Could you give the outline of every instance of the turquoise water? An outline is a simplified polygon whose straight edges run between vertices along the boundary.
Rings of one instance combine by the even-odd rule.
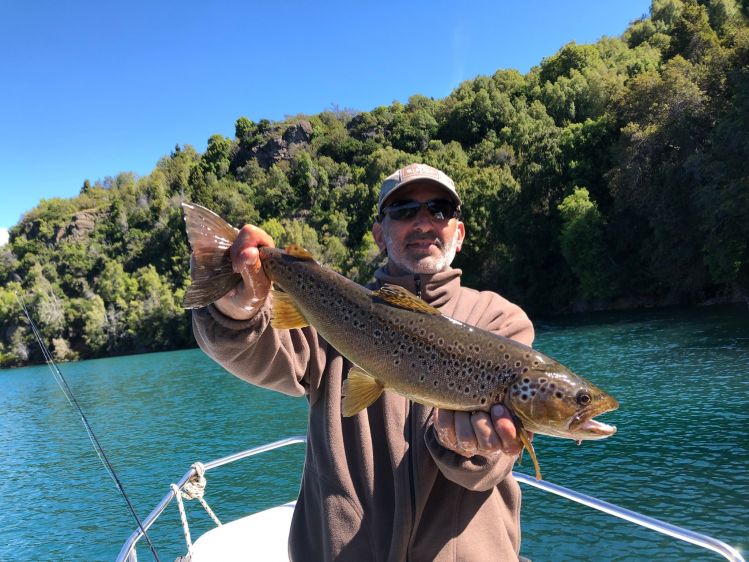
[[[590,378],[620,399],[621,409],[602,418],[620,428],[612,439],[575,446],[574,442],[539,436],[535,444],[545,479],[725,541],[746,551],[749,547],[749,312],[745,307],[600,314],[537,323],[536,347]],[[139,513],[144,517],[195,460],[210,460],[305,430],[306,402],[257,389],[234,378],[196,350],[62,364],[63,371]],[[73,408],[67,403],[47,367],[0,371],[0,560],[113,560],[136,524],[99,461]],[[532,489],[524,489],[522,553],[534,560],[721,560],[716,555]],[[293,498],[299,479],[304,447],[298,445],[210,472],[206,498],[221,519],[228,520]],[[172,560],[185,551],[176,508],[172,503],[151,533],[161,560]],[[198,505],[187,505],[193,538],[212,524]],[[139,550],[140,560],[151,560],[147,549]],[[528,459],[518,470],[533,473]]]

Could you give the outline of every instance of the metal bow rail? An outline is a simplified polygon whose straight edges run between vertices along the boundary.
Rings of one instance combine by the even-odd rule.
[[[738,550],[718,539],[667,523],[552,483],[542,480],[538,481],[534,477],[518,472],[513,472],[514,477],[522,483],[562,497],[613,516],[677,539],[715,552],[733,562],[745,562],[744,558]],[[135,530],[124,544],[117,558],[117,562],[137,562],[136,545],[143,536],[143,530],[147,532],[175,496],[172,488],[143,522],[143,529]],[[203,464],[206,471],[258,454],[290,445],[307,442],[305,436],[293,436],[234,454]],[[180,490],[197,472],[192,467],[175,486]]]

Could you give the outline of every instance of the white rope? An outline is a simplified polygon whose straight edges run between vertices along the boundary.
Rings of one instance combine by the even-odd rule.
[[[217,526],[222,526],[222,524],[203,497],[207,483],[205,476],[205,468],[202,463],[196,462],[190,467],[195,470],[195,474],[180,489],[175,484],[171,484],[171,488],[177,501],[188,551],[188,556],[192,556],[192,543],[184,505],[182,500],[183,498],[188,500],[197,499]]]
[[[182,494],[179,488],[175,484],[171,484],[171,488],[173,492],[178,505],[179,510],[182,523],[184,536],[186,541],[188,556],[191,557],[192,553],[192,543],[190,533],[183,502],[182,501]]]

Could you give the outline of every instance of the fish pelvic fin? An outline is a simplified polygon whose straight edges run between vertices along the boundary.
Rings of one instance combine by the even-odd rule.
[[[342,392],[343,396],[342,403],[342,415],[345,417],[351,417],[369,406],[377,400],[384,390],[384,386],[377,380],[368,373],[354,364],[349,371],[347,379],[343,383]]]
[[[271,326],[276,329],[291,329],[308,327],[309,323],[293,299],[288,293],[273,289],[272,294]]]
[[[542,479],[540,468],[534,448],[531,440],[526,430],[522,427],[518,427],[518,434],[523,444],[525,449],[527,449],[533,463],[535,471],[535,476],[538,481]],[[522,456],[522,450],[521,453]]]
[[[386,303],[403,309],[435,315],[440,315],[439,310],[433,307],[403,287],[389,284],[385,284],[380,289],[373,291],[371,297],[380,299]]]
[[[241,275],[233,271],[229,250],[239,232],[215,213],[206,208],[196,204],[182,203],[187,235],[192,251],[191,271],[192,281],[185,294],[182,307],[189,309],[204,307],[219,299],[240,283],[242,279]]]

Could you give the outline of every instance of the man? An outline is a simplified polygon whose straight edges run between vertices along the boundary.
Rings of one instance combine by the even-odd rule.
[[[310,404],[305,467],[289,540],[289,553],[291,560],[414,560],[516,560],[520,541],[519,520],[520,490],[510,471],[522,446],[506,408],[495,404],[489,412],[442,412],[386,391],[375,403],[350,419],[341,416],[341,385],[352,365],[310,328],[278,331],[270,327],[269,281],[259,266],[257,246],[274,245],[270,236],[257,227],[245,225],[231,249],[233,268],[242,274],[243,284],[212,305],[196,311],[193,317],[194,334],[201,348],[236,376],[255,384],[293,395],[306,395]],[[496,294],[460,287],[460,270],[449,267],[465,238],[465,226],[460,220],[460,198],[451,179],[442,172],[424,164],[410,164],[390,176],[382,183],[373,232],[378,247],[387,253],[388,263],[375,273],[375,287],[386,283],[402,285],[450,317],[531,345],[533,338],[533,327],[523,311]]]

